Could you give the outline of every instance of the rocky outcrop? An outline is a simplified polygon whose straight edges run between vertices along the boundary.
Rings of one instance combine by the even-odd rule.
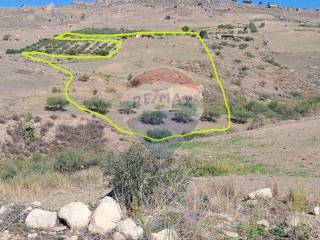
[[[270,188],[264,188],[259,190],[258,190],[250,193],[248,196],[250,199],[271,199],[273,197],[272,192]]]
[[[54,228],[57,222],[57,213],[55,212],[47,211],[39,209],[33,209],[28,215],[25,221],[25,223],[29,228],[42,229],[49,229]]]
[[[87,227],[90,219],[91,213],[91,212],[88,207],[84,203],[80,202],[72,202],[66,205],[67,206],[62,207],[58,213],[59,218],[63,220],[71,229],[76,230],[83,229]]]
[[[116,229],[117,231],[126,237],[127,237],[134,240],[139,239],[143,236],[143,229],[135,223],[133,219],[129,218],[127,219],[122,221],[117,224]]]
[[[153,233],[151,237],[152,240],[178,240],[178,234],[172,229],[165,229],[157,233]]]
[[[104,197],[101,201],[99,205],[94,212],[89,225],[89,231],[93,233],[107,233],[112,231],[116,226],[119,221],[121,221],[122,216],[122,212],[120,206],[113,198],[109,197]]]

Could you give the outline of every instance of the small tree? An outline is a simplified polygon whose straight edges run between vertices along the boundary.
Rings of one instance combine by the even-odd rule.
[[[63,111],[65,107],[68,103],[66,99],[64,97],[60,96],[49,96],[47,99],[47,103],[45,109],[49,111]]]
[[[204,39],[207,37],[207,31],[203,30],[201,30],[199,34],[200,34],[201,38]]]
[[[163,123],[163,119],[167,117],[167,116],[164,112],[160,111],[145,111],[142,115],[141,120],[143,123],[148,124],[154,125],[158,125],[162,123]]]
[[[87,99],[83,101],[83,103],[85,106],[87,108],[93,111],[95,111],[99,113],[104,114],[108,112],[109,108],[111,108],[112,104],[101,99],[94,97],[93,98]]]
[[[122,108],[118,111],[121,113],[129,114],[131,113],[135,113],[137,112],[133,109],[135,109],[139,108],[140,104],[138,102],[132,101],[125,101],[120,103],[121,107]]]

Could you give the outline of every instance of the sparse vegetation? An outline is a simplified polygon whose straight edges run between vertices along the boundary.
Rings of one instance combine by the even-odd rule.
[[[161,139],[169,136],[173,134],[168,130],[166,129],[154,129],[152,130],[148,130],[147,132],[147,136],[157,139]]]
[[[107,113],[112,106],[111,102],[105,101],[104,100],[94,97],[93,98],[87,99],[83,101],[84,106],[89,109],[93,111],[97,112],[101,114],[103,114]]]
[[[186,123],[192,121],[192,116],[194,116],[196,114],[197,110],[197,106],[192,99],[185,99],[175,104],[174,103],[174,108],[178,110],[175,111],[177,111],[172,119],[172,120],[177,122]]]
[[[87,82],[89,80],[89,76],[87,75],[82,75],[78,77],[78,81],[85,82]]]

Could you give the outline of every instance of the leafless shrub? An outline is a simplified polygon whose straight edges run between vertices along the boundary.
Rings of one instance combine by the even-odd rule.
[[[54,126],[54,123],[50,121],[45,122],[42,126],[41,124],[40,130],[40,134],[41,136],[45,136],[47,132],[48,132],[50,128]]]
[[[35,117],[34,118],[34,122],[37,123],[41,122],[42,118],[41,120],[41,117],[37,116]]]

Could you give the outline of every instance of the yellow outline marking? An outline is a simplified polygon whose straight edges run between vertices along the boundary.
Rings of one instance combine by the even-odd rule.
[[[54,40],[67,41],[84,41],[107,42],[112,42],[117,44],[117,48],[105,56],[88,55],[90,56],[82,55],[77,55],[49,54],[47,53],[34,51],[30,52],[22,52],[21,54],[25,57],[33,61],[40,62],[45,64],[61,72],[67,76],[67,80],[64,91],[66,100],[78,109],[92,114],[98,116],[107,122],[112,127],[122,133],[129,135],[133,135],[143,137],[154,142],[160,142],[171,139],[184,137],[199,134],[213,132],[225,132],[229,130],[231,126],[231,116],[230,109],[223,86],[219,78],[215,63],[206,44],[205,43],[198,32],[137,32],[113,34],[84,34],[78,33],[66,32],[54,37]],[[124,37],[135,36],[138,35],[189,35],[198,37],[208,56],[210,61],[218,84],[222,93],[225,107],[227,111],[228,122],[227,127],[215,129],[215,128],[194,131],[183,134],[175,134],[159,139],[153,138],[142,133],[136,132],[128,131],[120,127],[106,116],[91,110],[80,105],[69,97],[69,87],[74,78],[74,76],[72,72],[53,63],[48,60],[35,56],[42,56],[56,58],[81,59],[108,59],[114,57],[119,52],[122,47],[122,40],[111,39],[107,37]],[[106,39],[100,38],[93,38],[96,37],[106,37]],[[75,36],[80,38],[73,38],[69,36]],[[70,37],[65,37],[67,35]]]

